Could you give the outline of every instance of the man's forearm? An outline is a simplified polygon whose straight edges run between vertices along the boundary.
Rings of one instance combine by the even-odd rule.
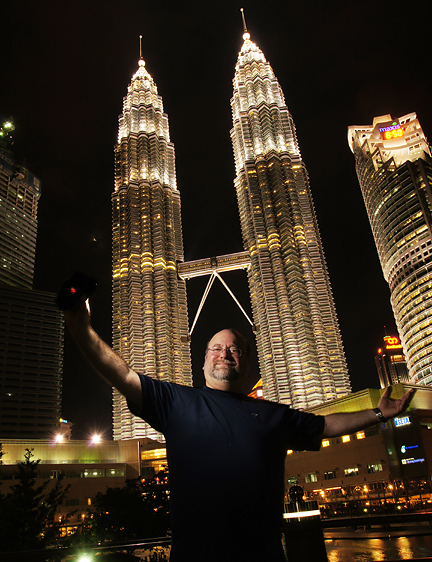
[[[334,437],[354,433],[378,423],[377,417],[372,409],[350,413],[336,413],[325,416],[325,424],[323,433],[323,437]]]
[[[356,432],[376,424],[380,421],[373,409],[350,413],[336,413],[325,416],[325,424],[323,433],[323,437],[335,437]],[[395,400],[391,399],[391,387],[387,387],[381,397],[378,407],[385,419],[391,419],[403,412],[407,409],[416,390],[412,388],[401,397]]]
[[[122,358],[114,352],[112,348],[106,344],[92,328],[89,322],[81,310],[81,315],[75,313],[65,312],[66,323],[73,338],[86,359],[96,372],[110,384],[116,388],[132,403],[139,409],[141,405],[141,385],[140,380],[136,372],[132,370]]]

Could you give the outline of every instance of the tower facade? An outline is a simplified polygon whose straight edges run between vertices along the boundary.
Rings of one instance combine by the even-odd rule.
[[[36,247],[37,225],[37,207],[41,192],[40,187],[40,180],[24,167],[17,165],[10,152],[4,151],[0,148],[0,269],[0,283],[30,289],[33,283]]]
[[[140,58],[138,70],[133,76],[123,103],[123,111],[119,118],[118,144],[115,148],[115,187],[112,196],[113,230],[113,346],[134,370],[161,380],[190,385],[192,381],[186,293],[185,281],[177,277],[177,263],[184,260],[181,219],[180,196],[176,183],[174,144],[170,142],[168,116],[164,113],[162,99],[158,94],[156,85]],[[131,414],[123,396],[114,390],[113,405],[113,439],[156,437],[157,433],[141,420]]]
[[[406,359],[411,383],[432,385],[432,174],[431,150],[415,113],[411,113],[397,119],[387,115],[374,118],[372,126],[352,126],[348,128],[348,143],[355,157],[356,169],[384,276],[390,287],[392,308]]]
[[[305,408],[346,395],[351,390],[332,293],[306,169],[301,156],[293,120],[288,110],[281,87],[263,53],[250,39],[249,33],[245,32],[243,45],[238,57],[233,83],[234,91],[231,102],[233,122],[231,133],[234,153],[236,177],[234,182],[237,194],[244,247],[250,254],[251,265],[248,274],[253,313],[256,327],[257,345],[264,398],[290,404],[297,408]]]

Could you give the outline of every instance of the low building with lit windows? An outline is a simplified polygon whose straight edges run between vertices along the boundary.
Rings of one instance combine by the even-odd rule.
[[[7,494],[12,486],[17,484],[17,464],[23,462],[26,449],[32,450],[34,460],[40,460],[38,468],[38,486],[47,480],[55,480],[62,472],[64,476],[64,486],[70,485],[69,493],[55,515],[56,520],[60,522],[69,516],[68,522],[62,530],[65,535],[77,528],[91,509],[96,494],[106,492],[107,487],[123,487],[126,479],[142,478],[150,478],[167,468],[165,445],[149,439],[135,439],[127,440],[105,441],[94,438],[88,441],[82,440],[53,440],[32,439],[1,439],[3,453],[0,479],[2,493]]]
[[[431,486],[432,447],[432,389],[425,387],[416,387],[417,391],[407,412],[385,423],[378,424],[356,433],[323,440],[321,450],[317,452],[297,452],[289,451],[286,460],[286,487],[287,493],[291,485],[298,484],[303,487],[307,499],[319,500],[322,513],[331,516],[357,514],[361,512],[382,511],[388,509],[403,509],[432,503]],[[352,395],[309,410],[322,415],[376,408],[383,390],[366,389]],[[393,387],[392,398],[398,399],[413,385],[398,384]]]

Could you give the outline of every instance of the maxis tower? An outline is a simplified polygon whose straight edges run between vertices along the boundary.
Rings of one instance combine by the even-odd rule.
[[[112,197],[113,225],[113,346],[134,370],[161,380],[190,385],[192,381],[185,281],[177,277],[177,262],[183,261],[183,248],[179,192],[176,185],[174,145],[170,142],[168,120],[155,84],[141,57],[137,71],[133,76],[123,103],[123,111],[119,118],[118,144],[115,149],[115,188]],[[113,439],[123,439],[156,436],[156,432],[141,420],[131,414],[123,396],[114,389],[113,410]]]
[[[415,112],[394,119],[389,115],[375,117],[371,126],[349,126],[348,131],[348,143],[354,155],[357,174],[377,249],[384,277],[389,285],[391,296],[391,302],[409,373],[410,383],[432,386],[432,165],[431,150]]]
[[[251,257],[248,275],[254,320],[257,328],[257,344],[264,398],[290,404],[300,410],[350,393],[350,385],[332,293],[306,169],[300,153],[294,122],[285,102],[284,95],[271,67],[261,50],[251,40],[245,28],[243,45],[238,57],[233,84],[234,90],[231,102],[233,122],[231,133],[235,160],[235,179],[244,247]]]

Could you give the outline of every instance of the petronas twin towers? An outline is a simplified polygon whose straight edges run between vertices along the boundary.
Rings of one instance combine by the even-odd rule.
[[[337,318],[306,169],[300,154],[294,123],[286,105],[281,87],[264,55],[245,32],[235,71],[232,105],[233,127],[231,131],[236,173],[234,183],[237,195],[244,248],[243,253],[202,260],[205,274],[223,264],[247,269],[261,375],[265,398],[282,402],[302,409],[348,394],[350,385]],[[198,268],[184,263],[179,192],[176,183],[174,147],[169,138],[168,119],[156,86],[141,60],[124,99],[115,154],[115,188],[112,196],[113,212],[113,346],[134,369],[159,379],[188,385],[192,383],[185,271]],[[155,435],[141,420],[131,415],[123,398],[114,391],[114,440]]]

